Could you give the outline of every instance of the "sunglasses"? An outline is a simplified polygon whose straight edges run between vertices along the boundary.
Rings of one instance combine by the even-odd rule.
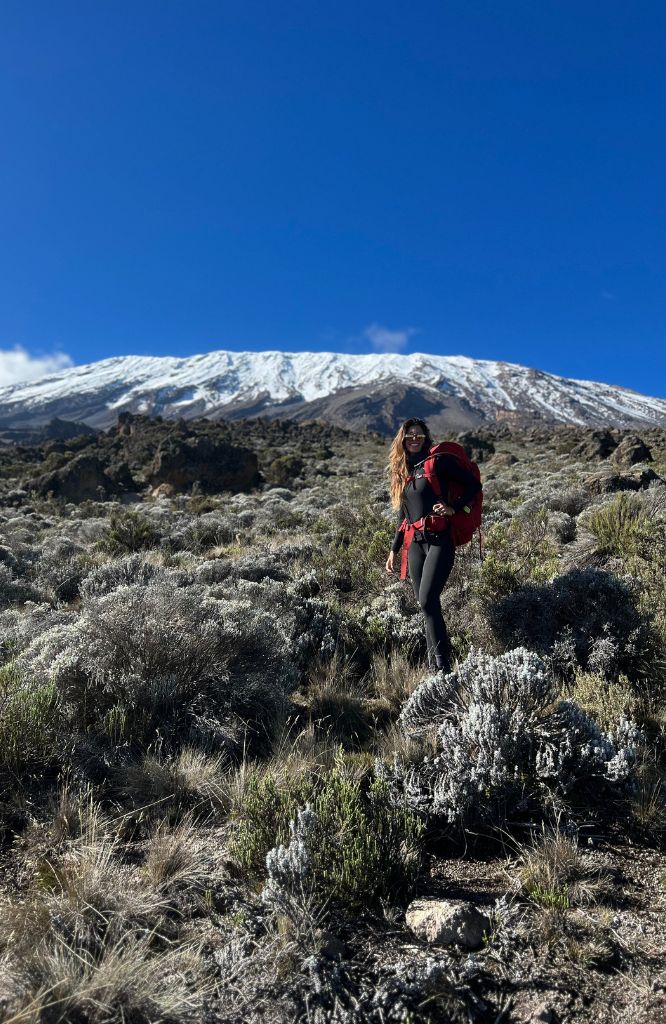
[[[424,440],[426,436],[425,434],[405,434],[405,441],[409,441]]]

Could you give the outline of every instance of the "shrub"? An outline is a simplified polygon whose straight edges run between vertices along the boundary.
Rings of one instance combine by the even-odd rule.
[[[255,790],[255,799],[245,813],[243,834],[234,840],[235,855],[245,866],[268,867],[269,880],[264,891],[266,901],[278,906],[281,896],[297,896],[301,886],[308,883],[321,906],[331,900],[358,908],[384,899],[399,900],[411,891],[420,868],[422,824],[404,805],[393,802],[387,783],[378,778],[364,779],[357,777],[340,752],[330,772],[323,776],[303,777],[299,784],[299,801],[295,790],[290,793],[288,802],[292,808],[287,814],[287,801],[276,803],[274,786]],[[307,812],[297,811],[304,803],[310,807]],[[257,835],[261,835],[263,842],[257,843]]]
[[[30,765],[52,760],[55,746],[55,734],[58,717],[58,697],[53,682],[37,683],[19,669],[15,663],[10,662],[0,667],[0,767],[19,773]]]
[[[210,707],[220,716],[235,714],[257,721],[269,721],[294,678],[294,669],[284,648],[284,636],[275,617],[242,601],[215,601],[201,586],[177,589],[163,581],[141,586],[126,586],[87,602],[77,623],[55,627],[24,652],[22,660],[43,676],[53,675],[69,719],[76,728],[90,729],[141,743],[150,741],[158,729],[171,736],[186,733],[194,718]]]
[[[602,673],[577,671],[569,690],[569,695],[586,713],[591,715],[600,727],[605,731],[610,731],[617,722],[623,717],[634,719],[638,718],[639,702],[635,689],[626,677],[622,676],[616,681],[607,679]]]
[[[229,846],[230,854],[249,878],[258,881],[263,877],[266,856],[271,847],[289,841],[290,823],[295,817],[298,807],[306,803],[311,793],[311,787],[306,776],[300,773],[294,775],[286,781],[269,769],[262,771],[258,766],[251,766],[245,772],[242,803],[232,809],[231,816],[233,831]]]
[[[235,581],[233,589],[234,600],[226,599],[227,607],[239,607],[239,630],[242,630],[243,613],[240,609],[252,608],[256,616],[263,615],[280,630],[279,651],[288,658],[295,670],[294,683],[308,671],[314,661],[325,661],[331,658],[335,652],[340,624],[340,614],[324,600],[311,594],[311,581],[309,577],[297,578],[286,584],[267,578],[258,582],[241,579]],[[251,648],[247,650],[247,657],[252,661],[254,655]],[[220,588],[219,595],[226,595],[230,590]]]
[[[272,461],[264,471],[264,475],[269,482],[279,487],[288,488],[293,485],[294,480],[301,476],[305,467],[305,463],[301,457],[293,454],[280,455]]]
[[[497,524],[491,528],[486,538],[485,554],[478,586],[481,598],[487,603],[491,603],[511,593],[527,581],[543,582],[552,578],[557,571],[557,548],[549,533],[548,513],[543,507],[527,515],[516,516],[507,522]]]
[[[323,588],[344,593],[360,592],[365,595],[380,590],[386,578],[385,563],[394,533],[394,527],[384,517],[376,505],[361,499],[357,505],[342,503],[328,509],[314,524],[314,532],[327,540],[325,545],[313,560],[312,566]]]
[[[49,542],[35,568],[35,584],[44,592],[48,599],[55,601],[71,602],[78,597],[81,582],[89,571],[91,559],[84,547],[65,537],[61,537]]]
[[[204,554],[212,548],[228,544],[237,539],[239,527],[237,523],[228,515],[220,511],[212,511],[178,525],[170,531],[165,543],[167,548],[173,551],[185,550],[200,554]]]
[[[7,563],[0,561],[0,608],[23,603],[29,600],[35,600],[39,599],[38,591],[29,583],[15,576],[13,571]]]
[[[411,893],[421,865],[422,822],[402,803],[393,801],[386,781],[374,777],[366,788],[361,780],[352,776],[341,757],[326,777],[312,804],[317,819],[314,852],[313,874],[324,899],[340,900],[356,908],[371,904],[377,905],[381,900],[399,901]]]
[[[436,730],[438,751],[434,758],[425,758],[402,774],[402,782],[411,804],[453,822],[471,817],[502,821],[505,805],[518,809],[527,801],[538,800],[545,790],[565,795],[577,785],[600,779],[612,783],[624,781],[631,769],[635,733],[625,722],[617,725],[616,738],[603,734],[593,721],[573,702],[557,701],[554,683],[543,661],[533,653],[520,648],[495,658],[473,651],[455,674],[427,678],[408,700],[399,719],[407,734]]]
[[[105,533],[98,542],[100,549],[113,556],[123,555],[158,546],[160,541],[160,537],[156,529],[146,516],[136,511],[129,509],[116,509],[111,513],[108,526]]]
[[[642,587],[639,599],[639,608],[652,617],[661,637],[662,643],[666,647],[666,517],[661,517],[647,524],[634,536],[635,550],[627,563],[629,571],[640,580]]]
[[[13,608],[0,611],[0,659],[5,662],[12,660],[32,644],[37,651],[39,638],[53,629],[65,625],[69,625],[76,621],[77,615],[72,609],[55,608],[50,604],[45,602],[37,604],[30,603],[23,609]]]
[[[623,672],[632,677],[644,659],[654,648],[655,640],[651,627],[637,606],[640,588],[630,579],[621,579],[600,569],[589,568],[582,570],[573,570],[557,578],[549,585],[526,585],[485,610],[495,638],[505,647],[523,645],[543,655],[557,654],[556,662],[567,660],[585,669],[604,666],[609,675]],[[610,639],[614,652],[607,647],[605,652],[599,644]]]
[[[549,496],[548,503],[548,507],[555,511],[562,512],[574,518],[578,516],[590,503],[591,498],[588,492],[582,488],[568,488],[563,490],[559,490]]]
[[[636,495],[623,492],[612,501],[592,510],[587,517],[585,525],[595,539],[597,552],[601,555],[626,558],[636,551],[637,537],[646,524],[642,513],[640,500]]]
[[[199,581],[207,583],[220,583],[227,581],[248,580],[254,582],[261,582],[266,579],[284,582],[289,581],[289,572],[284,559],[278,552],[269,552],[253,549],[251,553],[245,554],[232,558],[224,557],[207,560],[197,567],[194,571],[195,578]]]
[[[135,553],[93,568],[79,586],[80,595],[85,599],[99,597],[125,586],[146,585],[157,582],[170,583],[174,586],[183,586],[190,581],[187,573],[172,570],[147,560],[145,555]]]
[[[424,655],[426,650],[425,629],[423,617],[410,588],[403,582],[394,582],[385,588],[382,593],[369,604],[360,608],[354,617],[362,628],[371,649],[386,656],[393,651],[399,651],[412,658]]]
[[[573,517],[565,512],[553,511],[549,513],[549,527],[558,541],[563,544],[567,544],[574,540],[577,526],[576,521]]]

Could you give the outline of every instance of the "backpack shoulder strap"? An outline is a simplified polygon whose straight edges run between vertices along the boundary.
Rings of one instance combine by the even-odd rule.
[[[438,455],[445,454],[441,444],[437,444],[432,446],[427,457],[424,462],[424,474],[437,497],[442,497],[442,491],[438,475],[436,469],[436,460]]]

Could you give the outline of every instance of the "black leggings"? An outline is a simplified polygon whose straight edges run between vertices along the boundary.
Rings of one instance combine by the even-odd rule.
[[[427,643],[429,658],[439,667],[449,662],[451,651],[451,644],[441,611],[440,596],[452,570],[455,556],[455,548],[449,537],[445,536],[436,544],[413,540],[408,551],[409,574],[416,597],[425,617]]]

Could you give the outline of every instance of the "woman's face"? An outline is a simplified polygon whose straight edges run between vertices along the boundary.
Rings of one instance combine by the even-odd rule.
[[[421,451],[424,445],[426,436],[422,428],[417,423],[408,427],[405,432],[403,444],[408,454],[415,454]]]

